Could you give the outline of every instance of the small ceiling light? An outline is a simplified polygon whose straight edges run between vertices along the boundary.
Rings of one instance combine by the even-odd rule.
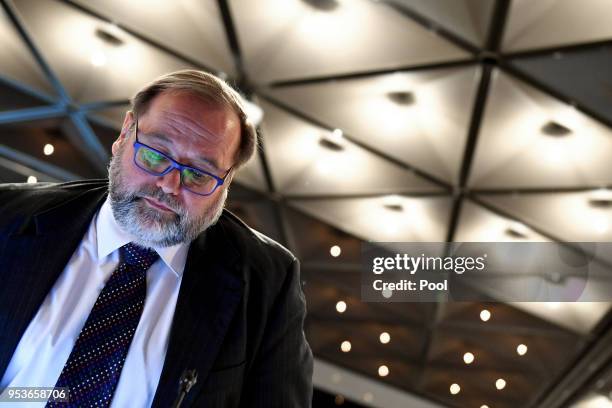
[[[470,364],[474,361],[474,357],[475,358],[473,354],[469,352],[468,352],[464,354],[463,359],[466,364]]]
[[[382,344],[386,344],[389,343],[391,337],[390,337],[389,333],[385,332],[384,332],[380,334],[379,339]]]
[[[106,56],[103,51],[99,50],[96,50],[92,52],[90,59],[91,64],[96,67],[101,67],[105,65],[106,65],[107,60]]]
[[[481,405],[481,407],[479,408],[490,408],[486,405]]]
[[[526,354],[528,350],[527,346],[523,344],[521,344],[517,346],[517,351],[518,355],[522,356]]]
[[[348,341],[343,341],[341,344],[341,351],[347,353],[345,352],[349,352],[351,349],[351,343]]]
[[[412,92],[404,91],[400,91],[396,92],[391,92],[387,93],[387,97],[393,102],[399,105],[407,106],[414,104],[415,100],[414,94]]]
[[[480,319],[484,322],[488,321],[490,319],[491,315],[491,314],[487,309],[483,309],[480,313]]]
[[[512,222],[506,230],[506,234],[513,238],[519,239],[523,239],[527,238],[529,234],[529,230],[527,226],[520,222]]]
[[[341,248],[337,245],[335,245],[330,248],[330,253],[332,257],[338,257],[341,253]]]
[[[344,397],[341,395],[336,395],[334,401],[336,405],[343,405],[345,401]]]
[[[589,201],[589,205],[594,208],[606,209],[612,207],[612,190],[606,188],[602,188],[594,191],[590,194]]]
[[[399,212],[403,211],[402,198],[401,196],[394,194],[384,197],[383,201],[383,205],[386,209]]]
[[[556,137],[563,137],[568,135],[572,133],[570,129],[563,125],[555,121],[550,121],[543,125],[540,131],[546,135]]]
[[[322,136],[319,142],[320,145],[334,151],[340,151],[344,150],[344,146],[345,140],[341,129],[334,129],[332,132],[326,133]]]
[[[378,369],[378,373],[380,377],[385,377],[389,374],[389,370],[387,366],[385,365],[381,365]]]
[[[54,146],[51,144],[45,144],[45,145],[43,148],[43,153],[48,156],[52,154],[53,154],[54,150]]]
[[[323,11],[329,12],[335,10],[339,5],[338,1],[336,0],[302,0],[303,2],[312,7],[318,10]]]
[[[110,28],[97,28],[95,31],[95,35],[104,42],[109,45],[115,46],[119,46],[124,44],[123,40],[116,35],[119,30],[117,26],[113,25],[114,28],[112,29],[113,33]]]
[[[459,393],[461,389],[459,385],[455,383],[453,383],[450,387],[450,393],[454,395],[455,395]]]
[[[503,379],[501,378],[496,381],[495,385],[498,390],[501,390],[505,388],[506,386],[506,381]]]
[[[27,179],[27,183],[34,184],[32,183],[37,183],[37,178],[34,176],[29,176]]]
[[[343,301],[338,301],[336,305],[336,310],[340,313],[344,313],[346,310],[347,306],[345,302]]]

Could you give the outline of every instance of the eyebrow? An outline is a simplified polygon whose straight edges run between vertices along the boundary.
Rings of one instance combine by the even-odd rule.
[[[200,156],[194,159],[201,162],[202,162],[209,166],[213,168],[213,170],[217,172],[222,173],[223,171],[218,164],[215,159],[210,159]],[[173,139],[163,134],[154,132],[152,133],[146,133],[139,130],[140,134],[145,136],[162,140],[169,144],[174,145]]]

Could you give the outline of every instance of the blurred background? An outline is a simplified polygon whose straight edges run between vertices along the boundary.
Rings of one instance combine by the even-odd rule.
[[[611,241],[612,229],[612,0],[0,0],[0,182],[62,181],[105,176],[112,143],[116,137],[130,98],[140,86],[162,74],[182,68],[199,68],[224,77],[244,94],[262,140],[256,158],[240,173],[231,190],[228,207],[252,226],[287,246],[300,258],[309,311],[305,329],[315,356],[315,407],[563,407],[612,408],[612,316],[609,303],[365,303],[360,300],[360,244],[369,241],[447,242],[486,241]]]

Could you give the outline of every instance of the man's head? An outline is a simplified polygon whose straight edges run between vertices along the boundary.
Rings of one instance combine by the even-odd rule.
[[[121,228],[132,234],[139,244],[146,246],[168,246],[191,241],[209,226],[215,223],[221,214],[229,186],[235,171],[249,160],[256,146],[256,136],[254,128],[248,121],[238,94],[223,81],[209,74],[192,70],[176,72],[157,79],[137,93],[132,100],[132,107],[125,117],[121,133],[112,146],[113,155],[109,169],[109,188],[111,205],[113,213]],[[136,136],[140,143],[156,150],[184,165],[199,169],[225,179],[223,184],[210,195],[199,195],[181,186],[181,175],[176,168],[162,176],[155,176],[137,166],[134,160]]]

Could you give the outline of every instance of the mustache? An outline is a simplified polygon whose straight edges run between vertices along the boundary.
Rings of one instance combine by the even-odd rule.
[[[163,192],[160,188],[151,186],[144,186],[139,189],[132,194],[130,201],[134,202],[139,199],[144,198],[152,198],[162,203],[178,214],[183,216],[184,210],[179,201],[171,196]]]

